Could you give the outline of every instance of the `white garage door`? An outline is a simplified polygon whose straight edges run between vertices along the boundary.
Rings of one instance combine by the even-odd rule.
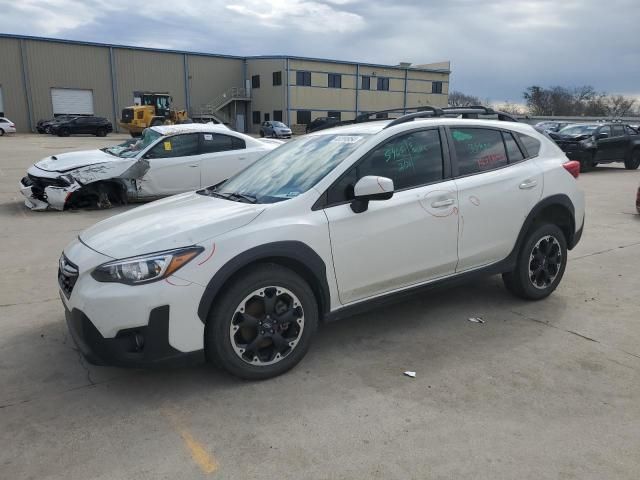
[[[4,115],[3,95],[2,94],[2,86],[0,86],[0,115]]]
[[[53,110],[54,115],[64,114],[94,115],[93,104],[93,92],[89,90],[51,88],[51,94]]]

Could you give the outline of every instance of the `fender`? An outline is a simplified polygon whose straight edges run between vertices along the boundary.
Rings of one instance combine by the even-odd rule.
[[[205,324],[214,300],[226,283],[232,276],[243,268],[253,263],[272,260],[285,260],[303,268],[303,272],[298,271],[309,283],[317,298],[321,319],[330,309],[330,292],[327,280],[325,263],[319,255],[306,244],[299,241],[279,241],[257,246],[246,251],[229,260],[224,266],[220,268],[208,283],[198,306],[198,316]]]
[[[535,220],[545,208],[552,206],[560,206],[568,211],[570,219],[570,231],[567,240],[568,249],[572,249],[577,243],[580,237],[582,230],[576,234],[575,223],[575,208],[570,198],[564,194],[556,194],[543,199],[535,205],[526,218],[522,226],[513,250],[507,258],[512,260],[514,265],[523,242],[528,231]]]

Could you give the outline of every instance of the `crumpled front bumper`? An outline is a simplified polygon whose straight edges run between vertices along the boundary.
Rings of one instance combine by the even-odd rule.
[[[25,206],[35,211],[43,211],[49,209],[63,211],[67,201],[73,192],[81,187],[76,183],[67,187],[55,186],[46,186],[42,187],[37,185],[32,182],[27,181],[28,177],[24,177],[19,184],[20,193],[25,197]]]

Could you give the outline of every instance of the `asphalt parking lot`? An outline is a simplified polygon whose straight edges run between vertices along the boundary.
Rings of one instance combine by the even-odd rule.
[[[31,212],[22,205],[17,183],[34,160],[62,151],[95,148],[123,140],[125,136],[56,138],[51,136],[19,135],[0,138],[0,263],[4,269],[0,282],[0,479],[179,479],[183,478],[268,479],[463,479],[638,479],[640,475],[640,218],[633,207],[640,174],[615,165],[581,175],[579,181],[587,196],[587,224],[582,241],[571,254],[565,277],[558,290],[547,300],[530,304],[508,295],[499,277],[427,295],[322,327],[308,356],[286,376],[255,384],[234,379],[209,366],[176,369],[128,370],[90,366],[80,357],[67,333],[56,283],[57,260],[63,247],[85,227],[124,210],[124,206],[105,211]],[[484,318],[485,324],[468,322],[469,316]],[[417,372],[415,380],[402,374],[406,369]]]

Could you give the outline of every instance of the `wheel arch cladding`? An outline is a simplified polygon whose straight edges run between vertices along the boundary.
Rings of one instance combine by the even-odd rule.
[[[532,209],[524,223],[518,238],[517,247],[518,251],[530,230],[544,223],[550,223],[558,226],[565,235],[568,249],[572,249],[575,245],[576,232],[575,223],[575,209],[573,203],[567,195],[561,194],[556,194],[542,200]]]
[[[217,296],[223,292],[225,285],[244,270],[254,265],[264,263],[275,263],[291,269],[307,281],[315,296],[318,304],[320,318],[324,317],[330,310],[330,293],[326,273],[326,265],[320,256],[309,246],[299,241],[283,241],[265,244],[248,250],[229,260],[224,266],[219,269],[208,283],[198,306],[198,315],[202,322],[206,323],[207,318]]]

